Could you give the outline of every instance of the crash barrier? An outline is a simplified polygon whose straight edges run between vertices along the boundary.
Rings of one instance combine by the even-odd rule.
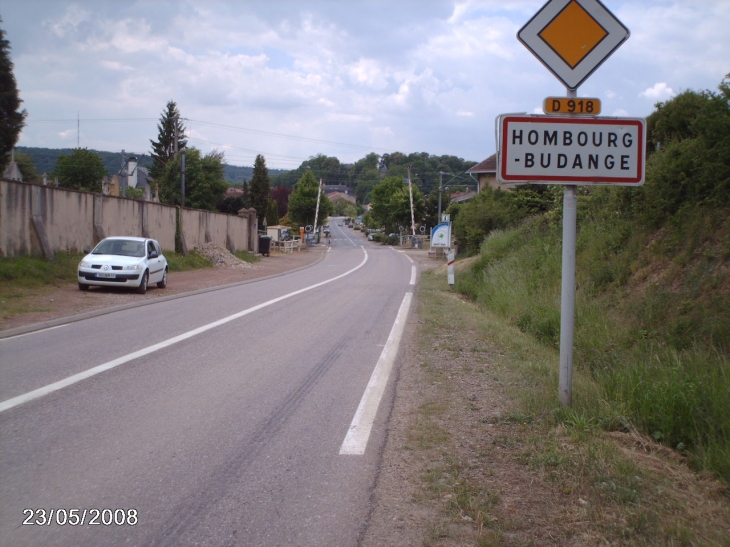
[[[55,252],[78,252],[95,246],[100,240],[110,236],[134,236],[149,237],[158,240],[163,250],[175,250],[177,232],[183,253],[201,243],[212,242],[231,251],[242,250],[258,253],[255,209],[243,209],[236,215],[171,206],[158,203],[6,180],[0,180],[0,256],[13,257],[28,255],[53,258]]]

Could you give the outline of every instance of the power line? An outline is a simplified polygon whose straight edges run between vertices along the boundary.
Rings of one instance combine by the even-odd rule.
[[[227,125],[190,119],[190,121],[203,125],[222,128],[234,131],[247,132],[256,134],[309,142],[313,142],[360,149],[371,150],[378,150],[390,153],[390,149],[381,148],[326,140],[272,132],[248,128]]]

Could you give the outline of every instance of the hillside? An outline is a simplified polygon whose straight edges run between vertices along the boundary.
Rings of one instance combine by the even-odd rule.
[[[63,154],[70,154],[73,149],[58,149],[27,147],[17,146],[16,151],[30,156],[38,172],[50,174],[53,170],[59,156]],[[226,181],[233,185],[241,185],[244,179],[251,180],[253,173],[253,167],[229,165],[225,163],[225,175]],[[122,154],[117,152],[95,151],[101,157],[109,175],[119,173],[122,163]],[[138,159],[139,165],[143,167],[151,167],[152,159],[149,154],[126,151],[125,156],[135,155]],[[272,176],[286,173],[286,170],[270,169],[269,171]]]
[[[573,417],[610,431],[638,431],[675,450],[699,470],[711,471],[730,484],[730,251],[730,79],[723,80],[719,93],[686,91],[658,107],[647,120],[648,150],[645,185],[639,188],[579,187],[576,268]],[[547,347],[558,350],[560,335],[562,189],[558,187],[524,188],[514,192],[484,192],[475,200],[451,211],[456,217],[454,231],[463,247],[479,255],[457,282],[456,289]]]

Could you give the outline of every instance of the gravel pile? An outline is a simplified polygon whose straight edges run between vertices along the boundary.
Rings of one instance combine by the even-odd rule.
[[[194,250],[208,259],[212,261],[215,267],[244,268],[252,268],[251,264],[241,260],[235,256],[226,249],[219,246],[213,243],[206,243],[195,246]]]

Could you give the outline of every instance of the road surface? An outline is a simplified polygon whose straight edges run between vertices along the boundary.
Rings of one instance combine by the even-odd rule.
[[[416,268],[405,255],[387,247],[365,243],[362,236],[332,221],[332,247],[323,261],[296,273],[116,312],[0,341],[0,541],[3,546],[136,545],[355,546],[365,526],[392,396],[394,358],[416,278]]]

